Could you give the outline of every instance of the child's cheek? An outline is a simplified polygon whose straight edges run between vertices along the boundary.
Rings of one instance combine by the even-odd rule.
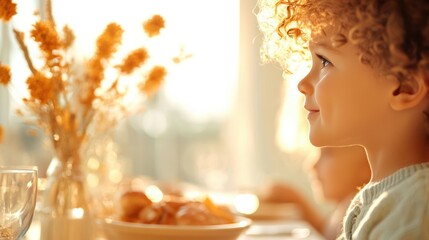
[[[324,108],[323,107],[328,100],[332,97],[330,93],[333,90],[329,88],[331,88],[334,86],[330,86],[329,79],[325,74],[324,76],[322,76],[315,86],[315,99],[320,108]]]

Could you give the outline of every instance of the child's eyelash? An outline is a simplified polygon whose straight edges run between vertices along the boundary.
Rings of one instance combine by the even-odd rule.
[[[322,66],[322,68],[324,68],[333,63],[330,62],[330,61],[323,56],[318,54],[315,55],[320,59]]]

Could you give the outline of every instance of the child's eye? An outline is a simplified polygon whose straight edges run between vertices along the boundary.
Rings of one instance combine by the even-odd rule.
[[[320,55],[318,55],[316,56],[320,59],[321,63],[323,69],[324,68],[333,63],[331,63],[331,62],[324,57]]]

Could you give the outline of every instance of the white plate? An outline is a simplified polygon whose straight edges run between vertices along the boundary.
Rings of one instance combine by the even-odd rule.
[[[149,240],[204,240],[236,240],[243,232],[249,228],[252,222],[250,219],[242,217],[237,217],[236,223],[216,225],[194,226],[161,225],[155,224],[130,223],[111,219],[99,220],[96,224],[100,224],[104,232],[105,237],[109,240],[142,240],[140,239]]]

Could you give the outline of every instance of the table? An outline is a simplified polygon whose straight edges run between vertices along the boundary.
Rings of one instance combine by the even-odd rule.
[[[301,220],[294,220],[268,220],[254,221],[249,229],[241,236],[236,240],[306,240],[326,240],[306,222]],[[24,239],[27,240],[40,240],[40,224],[36,215],[31,226],[26,235]],[[96,240],[106,240],[101,233]]]
[[[263,221],[254,221],[252,225],[238,240],[298,240],[302,239],[309,240],[325,240],[311,225],[304,221],[300,220],[265,220]]]

